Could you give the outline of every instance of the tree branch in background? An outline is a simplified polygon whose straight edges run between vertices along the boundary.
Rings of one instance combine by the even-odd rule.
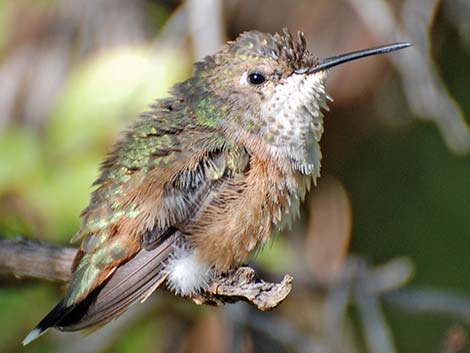
[[[68,282],[71,277],[72,262],[77,250],[76,248],[56,246],[32,241],[21,238],[10,240],[0,238],[0,274],[11,274],[18,278],[31,278],[59,282]],[[255,306],[260,310],[269,310],[279,305],[289,294],[292,288],[293,277],[286,275],[281,283],[271,283],[260,280],[253,269],[249,267],[241,267],[234,272],[215,278],[207,291],[188,298],[199,304],[206,304],[219,306],[224,304],[243,300]]]
[[[71,277],[71,270],[73,259],[78,249],[67,247],[61,247],[32,241],[19,237],[14,240],[0,239],[0,274],[10,274],[18,278],[30,278],[58,282],[68,282]]]

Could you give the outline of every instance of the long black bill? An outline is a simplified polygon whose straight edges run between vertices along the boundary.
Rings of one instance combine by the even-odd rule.
[[[316,65],[310,68],[302,68],[295,71],[296,73],[301,74],[309,74],[317,72],[326,70],[335,66],[351,61],[369,56],[388,53],[406,48],[413,44],[406,42],[396,43],[384,46],[356,51],[349,53],[339,55],[323,59]]]

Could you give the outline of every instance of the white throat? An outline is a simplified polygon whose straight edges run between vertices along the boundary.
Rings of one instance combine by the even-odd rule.
[[[269,145],[273,153],[287,156],[293,163],[294,168],[305,174],[317,174],[320,168],[321,152],[318,144],[323,132],[323,115],[320,108],[327,109],[326,102],[326,93],[324,83],[326,72],[319,72],[311,75],[293,74],[287,78],[284,83],[277,85],[271,98],[261,105],[260,117],[266,121],[263,134],[265,140]]]

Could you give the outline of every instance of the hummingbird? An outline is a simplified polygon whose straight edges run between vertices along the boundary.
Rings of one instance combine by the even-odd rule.
[[[274,231],[281,230],[299,213],[299,207],[311,185],[319,176],[322,155],[319,144],[323,131],[323,110],[328,110],[325,83],[329,69],[349,61],[406,48],[411,43],[398,43],[320,59],[307,50],[305,35],[299,31],[296,38],[285,28],[281,34],[268,34],[257,31],[246,31],[213,54],[196,63],[192,77],[172,88],[168,98],[157,100],[118,141],[102,165],[89,205],[82,213],[83,224],[71,241],[83,239],[73,263],[73,274],[65,296],[26,337],[22,344],[28,344],[52,327],[67,332],[102,326],[120,315],[132,304],[147,299],[159,286],[165,286],[177,295],[190,296],[207,289],[214,277],[228,272],[243,263],[251,253],[267,242]]]

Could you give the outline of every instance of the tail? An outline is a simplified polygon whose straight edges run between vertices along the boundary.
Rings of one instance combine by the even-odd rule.
[[[73,307],[66,308],[65,304],[65,299],[62,299],[41,321],[27,336],[22,342],[23,346],[25,346],[42,335],[50,328],[56,326],[57,323],[73,309]]]
[[[114,272],[104,283],[81,302],[71,306],[65,306],[67,298],[62,299],[40,323],[31,331],[23,341],[23,345],[27,345],[47,331],[50,327],[55,327],[63,331],[73,331],[102,326],[120,315],[131,305],[139,300],[143,301],[165,281],[167,275],[164,271],[164,264],[173,251],[173,246],[176,236],[174,235],[169,237],[158,246],[150,250],[142,249],[132,258],[118,267]]]

